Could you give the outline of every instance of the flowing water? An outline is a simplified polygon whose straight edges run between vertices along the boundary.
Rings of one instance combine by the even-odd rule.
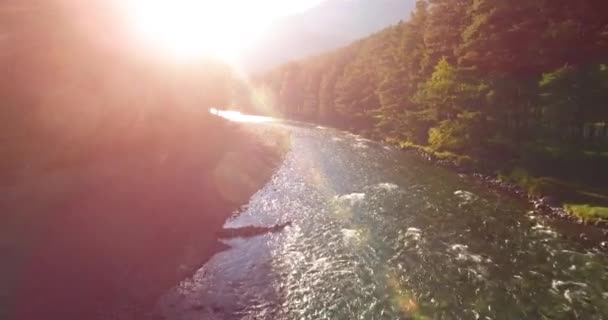
[[[564,227],[529,212],[530,208],[523,202],[488,190],[471,179],[427,164],[398,150],[332,129],[281,124],[273,124],[287,127],[292,133],[292,149],[273,178],[227,226],[268,226],[289,222],[293,224],[280,232],[250,238],[225,241],[231,248],[215,256],[192,277],[184,281],[160,300],[159,308],[166,319],[608,319],[608,256],[602,248],[604,239],[589,243],[579,239],[580,232],[598,231],[585,227]]]

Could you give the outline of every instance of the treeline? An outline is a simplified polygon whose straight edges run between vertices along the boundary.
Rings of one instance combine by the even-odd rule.
[[[467,154],[506,154],[532,146],[545,149],[569,147],[595,151],[605,149],[608,133],[608,2],[600,0],[561,1],[547,0],[419,0],[409,20],[398,24],[342,49],[305,60],[291,62],[254,79],[258,88],[273,93],[276,108],[286,116],[324,123],[393,142],[429,145],[434,149]]]

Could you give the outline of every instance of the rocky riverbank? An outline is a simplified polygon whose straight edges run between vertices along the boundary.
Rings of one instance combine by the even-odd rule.
[[[579,218],[569,213],[564,207],[562,203],[557,196],[549,193],[536,195],[531,195],[518,184],[499,179],[491,170],[478,168],[475,164],[470,161],[463,162],[457,157],[445,158],[441,158],[432,153],[421,148],[409,146],[402,146],[403,150],[416,155],[422,159],[437,166],[448,168],[461,174],[473,177],[478,182],[483,184],[489,188],[521,199],[528,202],[536,213],[550,216],[554,218],[579,224],[596,226],[601,228],[608,232],[608,221],[604,221],[598,220],[594,221],[590,221]]]

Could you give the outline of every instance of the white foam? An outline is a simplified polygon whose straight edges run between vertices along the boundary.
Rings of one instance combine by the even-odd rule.
[[[420,240],[422,231],[420,229],[412,227],[408,228],[405,234],[405,238],[406,237],[413,240]]]
[[[467,247],[469,246],[460,244],[455,244],[450,247],[452,251],[465,251],[469,248]]]
[[[357,141],[356,143],[352,144],[352,147],[356,149],[365,149],[370,148],[365,143],[361,141]]]
[[[459,253],[456,259],[460,261],[471,261],[477,263],[481,263],[483,260],[482,256],[474,254],[466,253]]]
[[[399,188],[399,186],[395,184],[391,183],[380,183],[374,187],[376,187],[378,189],[386,191],[393,191]]]
[[[309,267],[308,272],[321,271],[330,270],[331,268],[331,262],[328,257],[321,257],[311,262],[311,266]]]
[[[481,255],[475,254],[468,252],[468,247],[467,245],[459,244],[455,244],[450,247],[450,250],[457,253],[456,258],[456,260],[463,261],[470,261],[476,263],[480,263],[485,261],[485,260]]]
[[[558,291],[560,287],[565,286],[572,286],[584,288],[587,288],[588,286],[586,283],[570,281],[552,280],[552,285],[551,285],[554,290]]]
[[[343,236],[343,239],[348,242],[356,242],[360,241],[361,237],[361,233],[359,230],[349,229],[341,229],[341,232]]]
[[[366,194],[364,193],[353,193],[349,194],[335,197],[336,200],[343,203],[347,203],[351,205],[352,206],[362,203],[365,199]]]
[[[544,225],[540,224],[537,223],[536,225],[532,227],[533,230],[540,234],[543,234],[548,235],[552,237],[557,237],[557,232],[548,227]]]
[[[471,192],[462,190],[458,190],[454,192],[454,195],[458,196],[460,198],[464,201],[468,203],[474,201],[478,199],[478,196]]]

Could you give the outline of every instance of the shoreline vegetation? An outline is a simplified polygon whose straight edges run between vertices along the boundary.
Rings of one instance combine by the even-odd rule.
[[[428,147],[406,143],[396,145],[406,152],[413,152],[421,158],[434,164],[454,170],[459,173],[470,175],[482,182],[488,187],[529,201],[537,212],[550,215],[555,218],[562,219],[583,224],[589,224],[608,229],[608,208],[600,205],[608,205],[608,192],[594,189],[590,187],[573,184],[557,179],[546,177],[537,178],[529,176],[524,169],[517,167],[511,171],[508,175],[500,174],[500,168],[490,166],[482,160],[447,152],[438,152]],[[581,205],[569,203],[569,201],[601,204],[597,206],[586,204]]]
[[[253,82],[285,117],[343,129],[421,153],[439,163],[451,163],[459,168],[468,168],[519,188],[541,206],[549,206],[587,223],[605,224],[608,219],[608,84],[608,2],[595,0],[557,3],[549,1],[518,1],[506,5],[502,0],[417,0],[415,9],[408,19],[342,48],[305,59],[296,60],[256,76]]]

